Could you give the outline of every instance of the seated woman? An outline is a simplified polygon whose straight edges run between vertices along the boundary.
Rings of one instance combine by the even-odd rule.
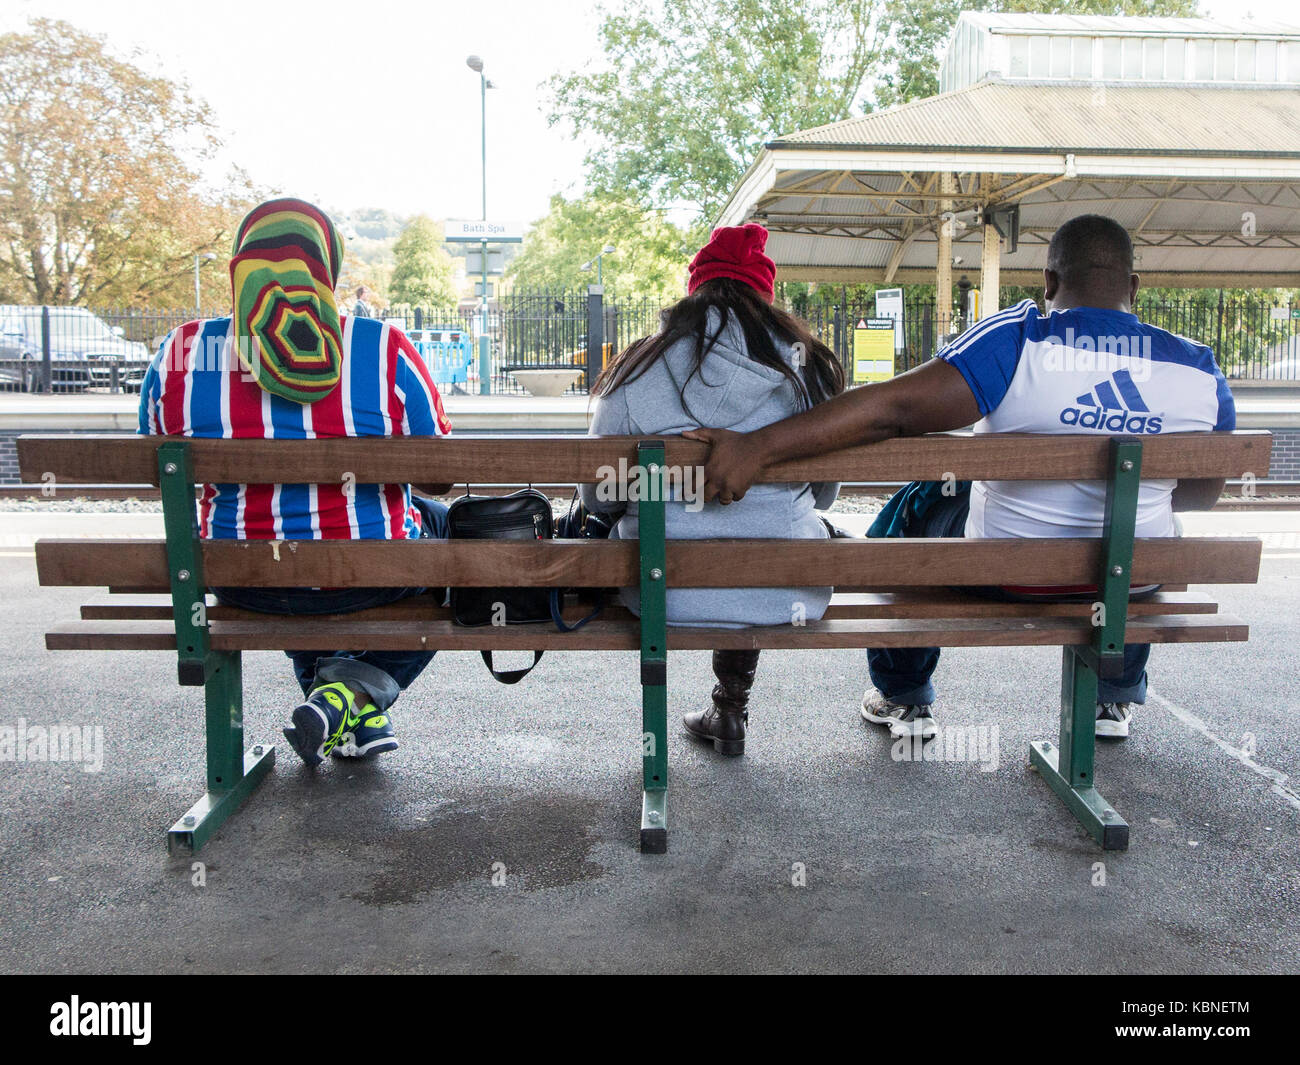
[[[836,357],[799,320],[773,306],[775,265],[764,253],[768,231],[752,224],[718,229],[689,265],[688,296],[663,312],[661,332],[634,342],[599,376],[594,391],[598,398],[590,430],[592,435],[669,435],[700,427],[751,431],[809,408],[843,391],[845,377]],[[669,539],[762,538],[827,538],[830,532],[815,512],[833,505],[838,484],[756,484],[742,499],[729,505],[703,504],[703,476],[693,482],[683,477],[666,491],[666,531]],[[828,587],[731,589],[668,589],[666,605],[669,624],[704,626],[776,625],[821,619],[833,590]],[[711,706],[683,718],[690,734],[711,741],[720,754],[743,755],[749,693],[760,656],[754,650],[713,651],[713,667],[717,680]],[[582,500],[588,510],[618,518],[610,536],[634,540],[638,534],[637,503],[608,501],[592,484],[582,486]],[[635,613],[639,606],[637,589],[622,589],[621,599]]]

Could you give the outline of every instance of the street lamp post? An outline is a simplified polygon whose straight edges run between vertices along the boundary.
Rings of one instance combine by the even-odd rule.
[[[491,387],[490,342],[488,335],[488,245],[485,239],[481,245],[481,301],[480,306],[481,324],[479,342],[479,394],[489,394]],[[475,54],[466,59],[467,66],[481,77],[481,134],[482,222],[487,223],[486,156],[486,90],[492,86],[484,73],[483,59]]]
[[[603,287],[603,277],[602,260],[605,255],[614,253],[616,249],[613,245],[608,244],[603,247],[601,252],[593,259],[584,264],[579,268],[585,271],[589,271],[594,264],[598,275],[597,284]]]
[[[194,273],[195,303],[196,317],[201,317],[202,313],[201,302],[200,275],[200,270],[201,262],[215,260],[216,255],[210,252],[203,255],[194,255]]]
[[[605,344],[604,340],[605,324],[603,286],[603,257],[614,252],[616,247],[607,243],[595,257],[582,265],[579,269],[589,272],[594,265],[597,273],[597,284],[588,286],[587,315],[587,341],[586,374],[588,391],[592,391],[599,367],[603,369],[605,361]]]

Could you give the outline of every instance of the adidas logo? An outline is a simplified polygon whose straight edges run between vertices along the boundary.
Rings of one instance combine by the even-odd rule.
[[[1163,415],[1151,411],[1127,369],[1120,369],[1098,384],[1090,391],[1077,397],[1074,406],[1067,406],[1060,412],[1060,421],[1068,426],[1114,433],[1157,434],[1161,432]]]

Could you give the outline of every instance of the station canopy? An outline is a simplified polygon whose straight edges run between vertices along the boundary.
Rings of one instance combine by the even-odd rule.
[[[1138,270],[1149,287],[1287,287],[1300,285],[1300,26],[1139,17],[999,15],[962,13],[943,62],[939,95],[782,137],[766,146],[734,191],[717,224],[761,223],[770,230],[768,250],[778,264],[778,279],[854,283],[947,283],[964,273],[984,289],[983,314],[996,309],[998,284],[1039,285],[1052,231],[1071,217],[1095,211],[1124,223],[1134,239]]]

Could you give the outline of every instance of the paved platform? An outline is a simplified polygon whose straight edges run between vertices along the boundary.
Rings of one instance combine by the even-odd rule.
[[[1133,825],[1130,851],[1102,855],[1025,762],[1029,740],[1055,736],[1058,650],[969,649],[946,652],[937,677],[941,725],[997,729],[996,763],[895,761],[887,736],[857,717],[866,672],[861,652],[765,652],[755,691],[748,754],[723,760],[675,730],[671,739],[671,853],[656,857],[637,854],[640,730],[634,655],[552,654],[517,688],[493,684],[475,653],[443,653],[394,709],[403,749],[374,763],[304,769],[284,745],[272,776],[192,864],[166,857],[163,832],[201,788],[202,701],[199,690],[178,687],[170,654],[46,653],[42,628],[75,612],[77,589],[38,589],[29,548],[0,548],[0,683],[7,694],[0,725],[61,723],[103,728],[102,772],[67,763],[0,761],[0,971],[17,972],[763,971],[944,972],[1294,972],[1300,969],[1300,703],[1296,685],[1295,628],[1300,565],[1293,528],[1271,515],[1205,515],[1218,531],[1245,518],[1269,521],[1262,585],[1223,591],[1222,606],[1252,622],[1250,644],[1155,649],[1152,700],[1139,713],[1131,740],[1098,751],[1098,786]],[[248,741],[275,741],[297,692],[282,656],[245,655]],[[668,670],[673,716],[702,703],[711,682],[706,653],[674,653]],[[0,514],[0,528],[17,537],[13,514]]]

